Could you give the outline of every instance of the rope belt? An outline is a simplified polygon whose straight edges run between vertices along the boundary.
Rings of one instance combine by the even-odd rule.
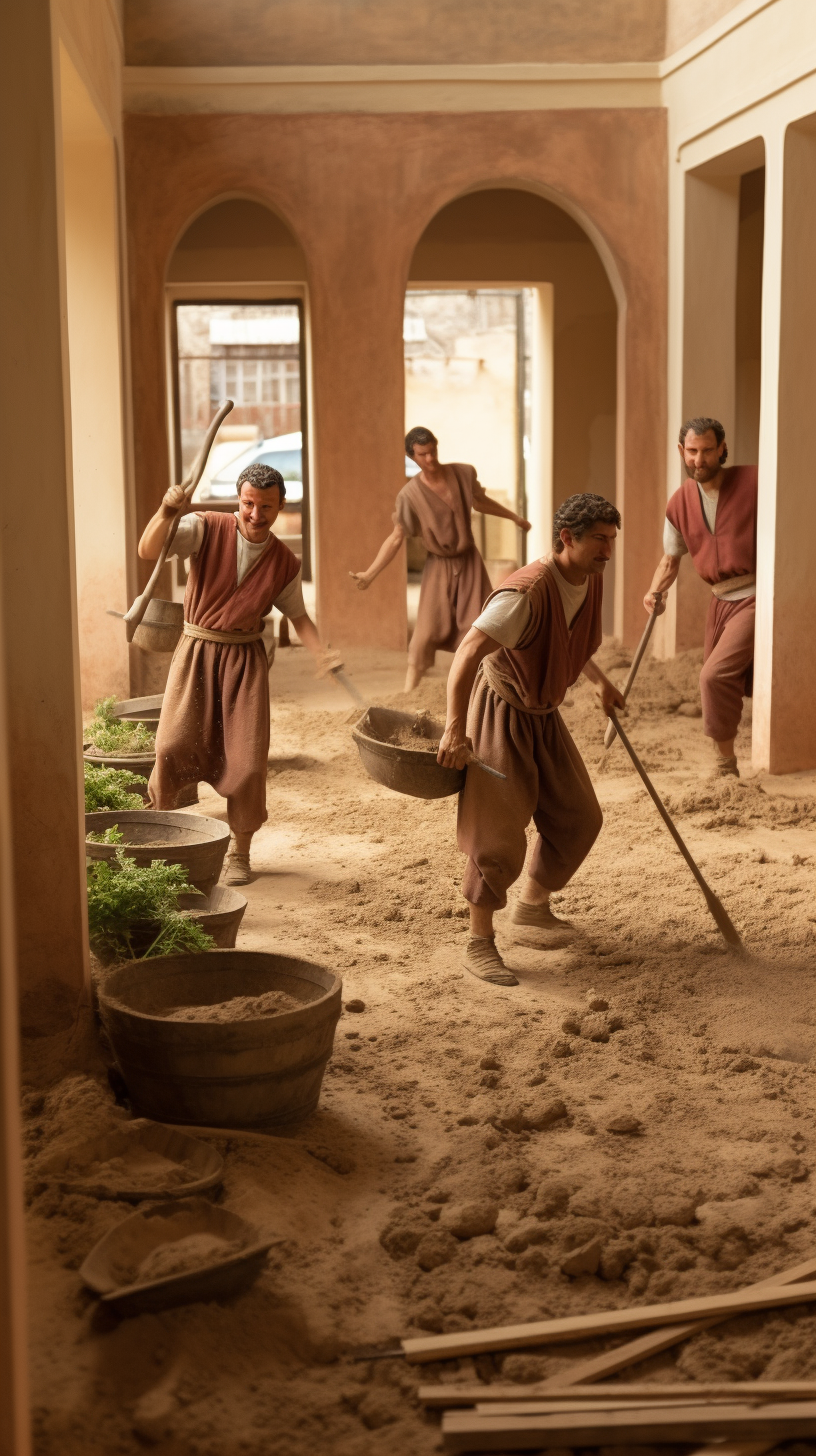
[[[499,673],[497,666],[493,662],[491,656],[487,656],[482,661],[479,668],[479,673],[483,675],[489,687],[504,701],[516,710],[534,716],[543,717],[557,711],[557,707],[531,707],[520,700],[513,685]]]
[[[711,590],[714,596],[720,599],[734,591],[748,588],[756,585],[756,573],[750,573],[738,576],[713,584]]]
[[[263,637],[263,631],[251,633],[222,631],[205,628],[185,621],[183,627],[183,634],[188,637],[204,641],[225,644],[238,644],[257,642]]]

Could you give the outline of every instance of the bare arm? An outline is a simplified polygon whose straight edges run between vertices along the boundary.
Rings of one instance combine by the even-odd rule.
[[[391,534],[386,538],[369,568],[362,572],[352,572],[348,573],[357,581],[358,590],[366,590],[385,567],[394,559],[407,535],[401,525],[397,524]]]
[[[529,531],[531,527],[531,522],[519,516],[505,506],[486,495],[479,500],[474,500],[473,509],[487,515],[510,519],[524,531]]]
[[[665,611],[667,591],[676,579],[679,571],[681,557],[664,554],[654,575],[649,591],[644,598],[644,606],[649,613],[661,614]],[[662,600],[657,601],[654,594],[658,592],[663,593]]]
[[[466,724],[469,701],[478,668],[483,658],[499,649],[500,644],[476,627],[471,627],[457,650],[449,672],[447,687],[447,715],[445,729],[440,743],[438,762],[445,767],[464,768],[473,745],[466,737]]]
[[[591,682],[596,685],[603,709],[607,714],[610,706],[625,712],[625,700],[621,692],[606,676],[596,663],[591,658],[583,667],[583,675]]]
[[[147,524],[138,545],[138,555],[140,559],[151,561],[158,560],[170,523],[181,506],[189,510],[191,503],[180,485],[173,485],[167,491],[158,510]]]
[[[342,666],[341,656],[338,652],[325,648],[320,638],[316,626],[305,612],[301,617],[290,619],[293,627],[302,643],[314,658],[318,666],[317,676],[321,677],[336,667]]]

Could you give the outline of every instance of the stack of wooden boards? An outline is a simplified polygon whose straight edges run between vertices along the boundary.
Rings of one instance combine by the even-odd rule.
[[[590,1339],[648,1328],[648,1332],[534,1386],[437,1384],[420,1387],[420,1400],[430,1408],[443,1409],[442,1429],[445,1449],[454,1452],[541,1450],[548,1447],[625,1446],[660,1443],[715,1442],[694,1452],[692,1456],[760,1456],[784,1440],[816,1438],[816,1381],[753,1382],[703,1385],[595,1384],[598,1380],[632,1366],[730,1317],[755,1311],[816,1302],[816,1258],[740,1291],[661,1304],[552,1319],[521,1325],[404,1340],[401,1346],[408,1362],[420,1363]]]

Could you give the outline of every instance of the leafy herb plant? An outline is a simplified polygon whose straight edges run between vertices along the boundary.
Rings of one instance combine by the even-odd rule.
[[[114,824],[103,831],[90,831],[86,832],[86,840],[94,843],[110,845],[122,844],[124,836],[118,825]]]
[[[177,909],[179,895],[199,893],[189,885],[186,868],[155,859],[149,867],[140,867],[120,849],[114,863],[96,861],[87,868],[89,933],[91,947],[102,962],[131,959],[144,959],[156,956],[208,950],[216,943],[189,915]]]
[[[121,756],[151,753],[155,748],[155,736],[144,724],[123,721],[113,715],[117,700],[115,694],[96,703],[94,718],[84,731],[85,740],[101,755]]]
[[[91,813],[103,810],[139,810],[144,808],[144,803],[140,795],[131,791],[134,784],[146,784],[147,780],[144,776],[100,765],[94,765],[86,763],[84,767],[85,797],[85,813]]]

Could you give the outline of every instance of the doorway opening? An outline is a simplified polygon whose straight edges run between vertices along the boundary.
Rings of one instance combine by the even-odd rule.
[[[526,465],[530,448],[530,354],[532,290],[519,288],[411,289],[406,294],[403,332],[405,369],[406,431],[418,423],[432,430],[440,442],[440,458],[474,465],[479,480],[491,496],[524,517],[527,500]],[[526,535],[508,521],[474,512],[472,529],[494,587],[526,560]],[[412,538],[408,546],[409,618],[426,553],[421,541]],[[408,475],[417,472],[406,458]]]
[[[257,462],[277,468],[285,481],[286,499],[274,531],[302,560],[304,580],[311,580],[308,437],[302,301],[291,299],[245,302],[184,300],[173,303],[172,324],[176,478],[181,480],[201,447],[211,417],[225,397],[233,400],[235,407],[218,433],[201,480],[193,496],[194,504],[205,510],[232,511],[237,509],[236,483],[241,470]],[[183,561],[177,562],[179,588],[187,578]]]

